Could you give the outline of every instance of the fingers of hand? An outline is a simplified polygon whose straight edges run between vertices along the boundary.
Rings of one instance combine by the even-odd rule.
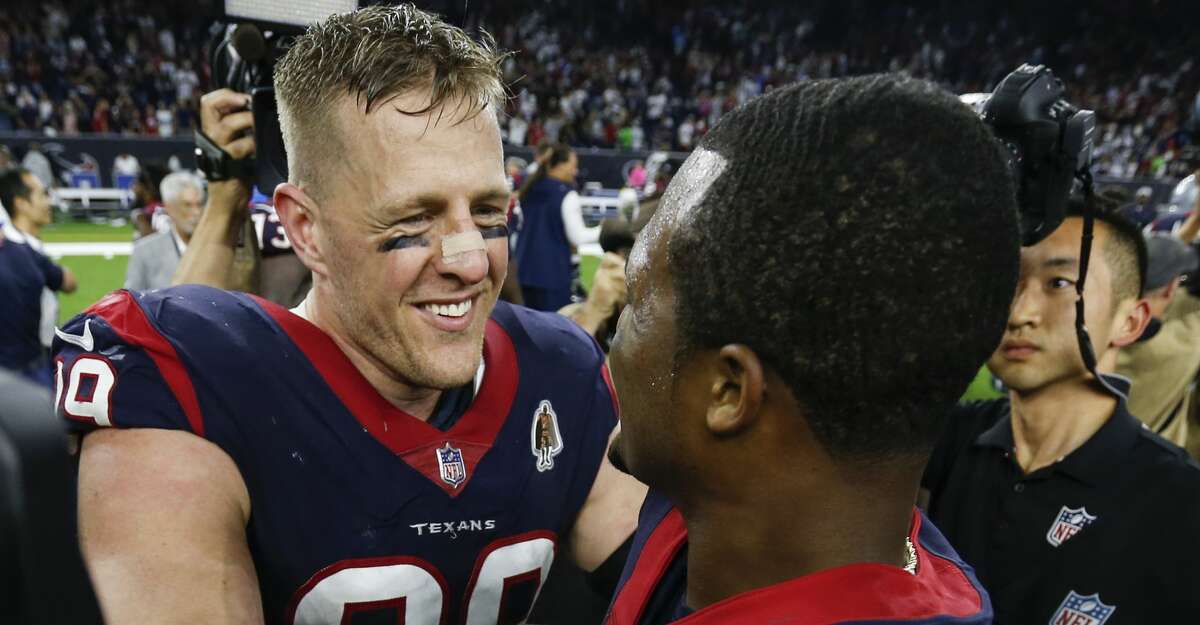
[[[253,136],[246,136],[233,141],[222,148],[235,159],[240,159],[255,154],[255,142]]]
[[[207,135],[219,146],[229,152],[229,145],[244,138],[242,135],[253,126],[253,114],[249,111],[242,111],[222,117],[210,133],[208,128],[204,128]]]
[[[618,269],[623,272],[625,264],[625,259],[619,255],[612,252],[606,252],[601,259],[600,268],[609,270]]]
[[[217,118],[239,110],[249,109],[251,103],[250,96],[246,94],[233,91],[226,88],[206,93],[201,97],[200,104],[202,118],[207,112]]]

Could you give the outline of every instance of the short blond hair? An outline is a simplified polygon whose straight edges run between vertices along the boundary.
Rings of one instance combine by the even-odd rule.
[[[274,83],[281,131],[293,182],[316,186],[317,170],[325,165],[314,158],[318,152],[331,153],[340,146],[331,111],[342,96],[351,95],[364,115],[391,99],[416,89],[429,89],[431,98],[427,107],[417,110],[401,110],[402,114],[425,115],[451,102],[468,105],[459,117],[466,120],[488,109],[498,110],[506,95],[500,66],[506,55],[496,50],[493,39],[484,31],[477,42],[462,30],[408,3],[395,6],[372,6],[348,13],[334,15],[311,26],[292,45],[275,68]]]

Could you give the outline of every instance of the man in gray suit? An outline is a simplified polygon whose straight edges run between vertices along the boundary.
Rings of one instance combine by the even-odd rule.
[[[204,194],[203,179],[190,172],[175,172],[164,177],[160,185],[160,194],[165,210],[171,221],[171,229],[144,237],[136,241],[127,270],[124,288],[132,290],[148,290],[168,287],[183,254],[186,250],[204,208]]]

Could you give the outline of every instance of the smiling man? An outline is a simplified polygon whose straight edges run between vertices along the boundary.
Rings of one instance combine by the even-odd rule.
[[[991,607],[972,573],[914,504],[922,469],[948,411],[998,341],[1016,278],[1019,243],[1014,189],[999,147],[977,115],[934,85],[892,74],[812,82],[783,87],[728,113],[704,139],[670,184],[657,211],[639,237],[627,265],[628,299],[609,355],[623,410],[622,429],[611,450],[615,461],[651,486],[620,589],[610,610],[609,625],[765,623],[991,623]]]
[[[73,426],[84,432],[78,480],[82,546],[109,623],[306,624],[387,623],[511,623],[525,618],[554,557],[566,549],[585,570],[597,569],[630,535],[645,488],[604,461],[617,412],[602,354],[594,342],[565,318],[496,303],[507,265],[505,180],[496,111],[504,94],[498,69],[502,55],[409,4],[334,16],[310,28],[281,60],[274,77],[291,178],[275,190],[274,203],[298,256],[313,273],[313,291],[292,312],[251,296],[190,285],[137,296],[124,290],[109,296],[59,331],[57,405]]]
[[[1021,275],[1004,338],[987,365],[1010,389],[1008,398],[959,406],[930,462],[922,484],[930,492],[929,513],[991,591],[998,622],[1063,625],[1082,623],[1097,625],[1186,622],[1200,611],[1195,564],[1200,555],[1194,535],[1200,524],[1200,468],[1181,450],[1145,428],[1129,411],[1125,399],[1103,388],[1084,366],[1077,340],[1075,318],[1083,220],[1074,212],[1046,239],[1021,251]],[[1148,304],[1141,298],[1146,267],[1145,245],[1137,229],[1117,215],[1103,214],[1097,223],[1084,292],[1086,323],[1098,359],[1097,369],[1115,390],[1128,392],[1128,380],[1112,376],[1119,348],[1137,341],[1150,318]]]

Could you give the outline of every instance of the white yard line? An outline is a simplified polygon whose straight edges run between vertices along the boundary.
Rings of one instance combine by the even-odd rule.
[[[128,256],[132,253],[133,242],[111,242],[91,243],[81,242],[79,243],[44,243],[46,254],[53,258],[60,258],[66,256],[102,256],[108,260],[116,256]]]

